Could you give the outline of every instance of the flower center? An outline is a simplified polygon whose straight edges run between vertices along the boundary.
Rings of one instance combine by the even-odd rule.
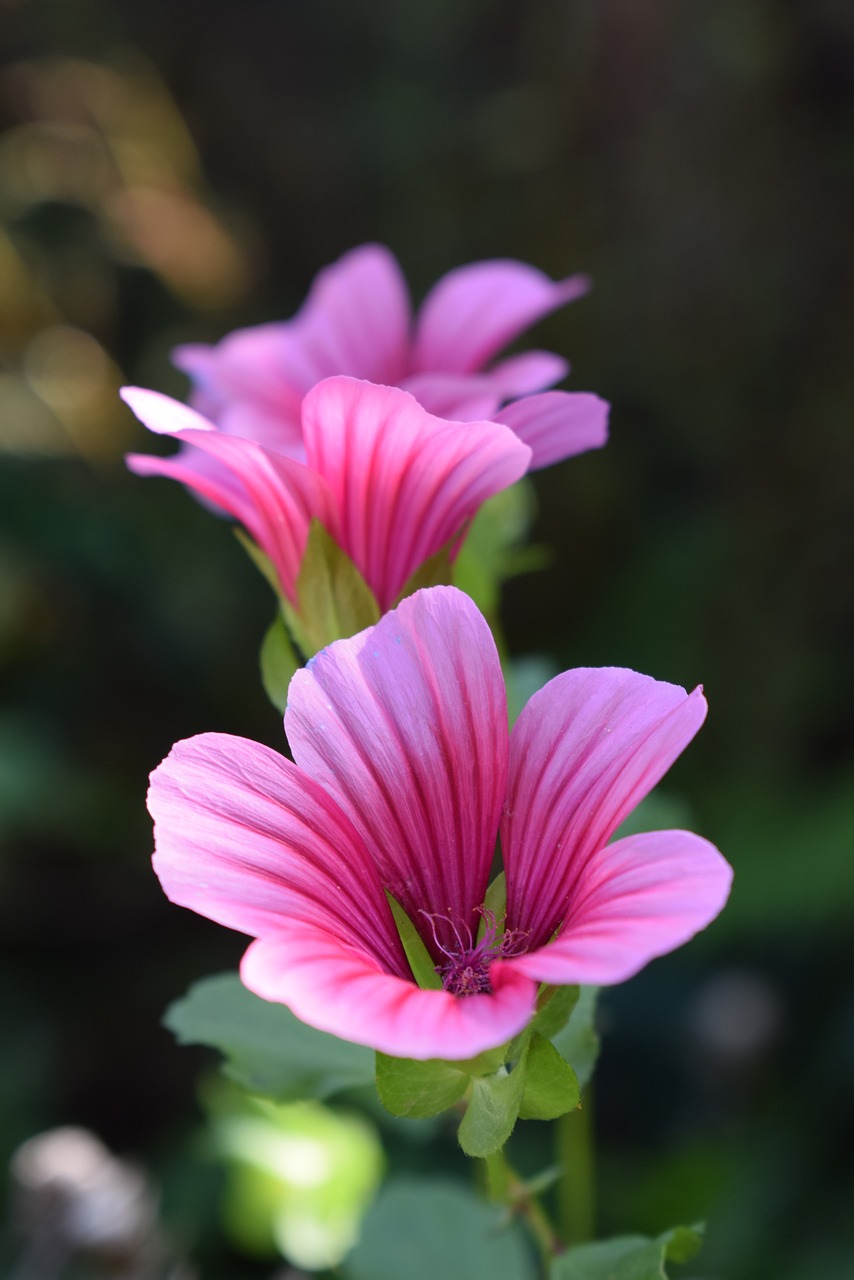
[[[474,937],[469,926],[457,923],[450,915],[421,912],[430,923],[435,944],[444,958],[434,969],[441,978],[443,988],[455,995],[462,996],[493,993],[488,970],[493,960],[521,954],[528,932],[521,930],[505,930],[500,928],[492,911],[481,906],[478,911],[485,923],[485,928],[479,941]],[[449,948],[439,941],[436,931],[436,920],[442,920],[451,926],[457,945]]]

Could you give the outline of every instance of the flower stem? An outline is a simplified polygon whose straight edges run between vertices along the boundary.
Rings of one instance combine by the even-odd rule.
[[[539,1252],[545,1273],[548,1274],[553,1260],[563,1249],[563,1244],[539,1201],[521,1176],[512,1168],[502,1149],[484,1159],[488,1194],[491,1200],[503,1204],[512,1213],[525,1222]]]
[[[556,1187],[557,1217],[560,1231],[567,1244],[576,1244],[595,1238],[595,1197],[591,1091],[588,1085],[582,1109],[566,1113],[556,1121],[556,1157],[562,1173]]]

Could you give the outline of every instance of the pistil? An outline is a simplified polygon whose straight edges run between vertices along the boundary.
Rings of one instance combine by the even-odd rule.
[[[479,940],[473,937],[470,927],[456,922],[450,915],[421,912],[430,923],[436,947],[446,958],[434,967],[442,981],[443,989],[460,996],[493,993],[488,969],[494,960],[520,954],[524,951],[528,931],[507,929],[498,925],[493,911],[479,906],[478,911],[486,925]],[[440,942],[436,930],[436,920],[442,920],[449,924],[456,939],[457,946],[450,949]]]

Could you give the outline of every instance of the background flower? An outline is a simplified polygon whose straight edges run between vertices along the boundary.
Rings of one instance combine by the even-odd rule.
[[[369,244],[353,249],[319,273],[302,308],[293,319],[237,330],[214,345],[193,344],[177,347],[173,359],[194,381],[193,404],[224,432],[254,439],[277,451],[303,457],[301,399],[320,380],[340,373],[409,390],[430,413],[458,421],[503,417],[498,410],[507,401],[524,397],[509,421],[521,439],[532,446],[531,467],[540,467],[605,443],[608,405],[590,393],[553,393],[550,397],[530,396],[566,377],[569,362],[551,352],[533,351],[492,363],[494,357],[541,317],[587,293],[590,281],[580,274],[555,283],[535,267],[509,260],[478,262],[451,271],[434,286],[413,319],[406,283],[394,255],[382,245]]]

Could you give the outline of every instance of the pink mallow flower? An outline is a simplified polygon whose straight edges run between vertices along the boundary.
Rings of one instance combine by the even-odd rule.
[[[451,587],[418,591],[366,632],[326,647],[291,681],[285,726],[295,763],[250,740],[209,733],[178,743],[150,779],[149,806],[155,825],[155,869],[170,900],[254,937],[240,969],[244,985],[267,1000],[284,1003],[306,1024],[402,1058],[463,1059],[504,1043],[524,1028],[534,1012],[539,984],[616,984],[688,939],[718,915],[729,893],[731,869],[710,842],[677,829],[612,839],[615,830],[693,738],[707,713],[704,697],[625,669],[578,669],[560,674],[532,697],[510,734],[500,664],[489,628],[471,600]],[[442,989],[416,986],[385,893],[403,906],[435,962]],[[506,920],[496,921],[483,906],[499,833],[507,887]]]
[[[132,410],[151,430],[173,437],[187,447],[174,456],[130,455],[127,464],[138,474],[167,476],[181,481],[238,520],[274,565],[283,595],[298,609],[297,580],[312,518],[317,518],[353,561],[376,597],[380,612],[389,609],[419,566],[455,539],[457,550],[466,524],[485,500],[519,479],[527,468],[531,452],[507,426],[488,421],[459,424],[432,416],[407,392],[346,377],[335,377],[317,384],[303,400],[301,410],[306,459],[304,464],[251,440],[222,433],[194,410],[159,393],[127,387],[121,393]],[[217,464],[209,469],[192,464],[191,453]]]
[[[588,292],[589,280],[580,274],[555,282],[532,266],[512,260],[482,261],[452,271],[433,286],[414,319],[405,280],[393,254],[382,245],[369,244],[353,249],[319,273],[301,310],[290,320],[237,330],[215,345],[194,344],[177,347],[173,360],[193,381],[192,404],[224,433],[251,439],[278,452],[302,459],[304,446],[301,402],[310,389],[323,378],[343,374],[409,390],[430,413],[457,421],[492,419],[506,422],[531,449],[530,468],[543,467],[606,442],[608,405],[594,394],[545,391],[568,373],[568,362],[551,352],[533,351],[493,362],[500,351],[543,316]]]

